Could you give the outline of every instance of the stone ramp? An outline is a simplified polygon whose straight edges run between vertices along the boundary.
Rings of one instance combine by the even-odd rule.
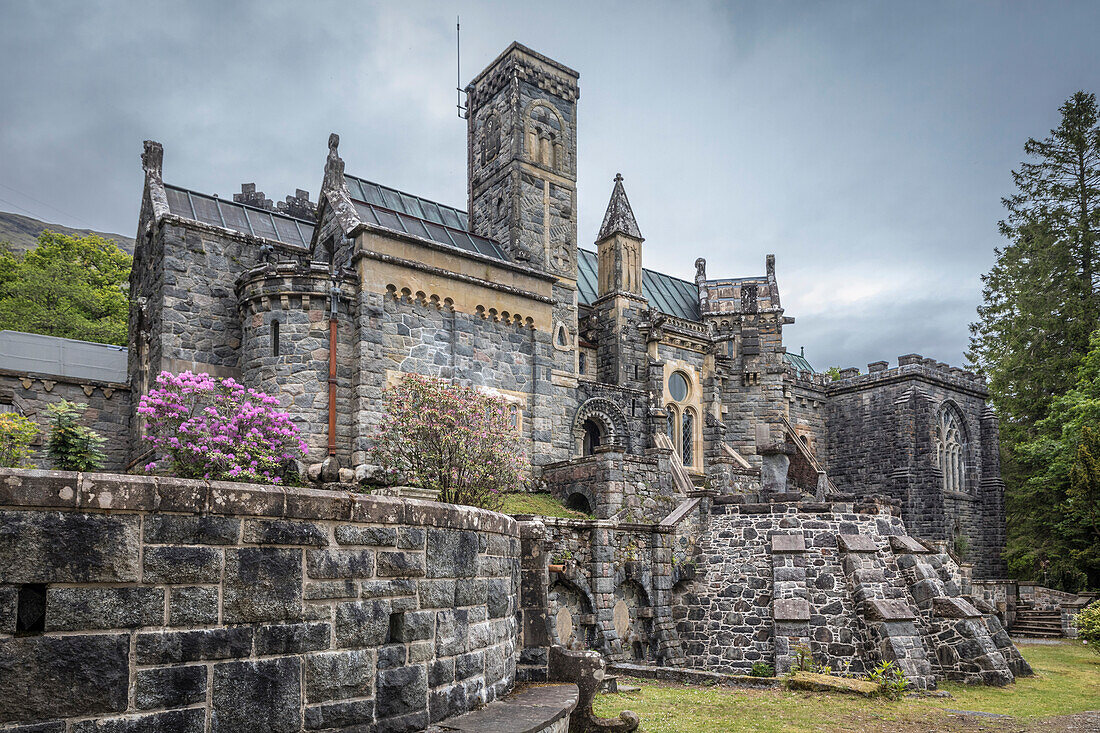
[[[428,729],[426,733],[564,733],[568,730],[570,714],[577,705],[579,693],[577,685],[571,683],[538,685],[523,688],[478,710],[444,721]]]

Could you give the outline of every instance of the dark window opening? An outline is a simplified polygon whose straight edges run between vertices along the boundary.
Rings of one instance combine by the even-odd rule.
[[[271,323],[272,355],[276,357],[280,356],[280,322],[274,319]]]
[[[634,367],[634,378],[636,381],[639,377],[639,368],[636,364]]]
[[[568,346],[568,338],[566,330],[564,326],[560,326],[557,333],[557,342],[559,346]]]
[[[42,633],[45,629],[46,601],[46,584],[26,584],[19,587],[17,598],[16,634]]]
[[[643,646],[640,641],[633,641],[632,648],[633,656],[635,660],[645,660],[645,654]]]
[[[589,419],[584,422],[584,437],[582,455],[587,456],[592,455],[597,447],[601,444],[601,433],[600,426],[593,420]]]
[[[577,492],[569,496],[566,503],[567,508],[587,514],[591,514],[591,508],[590,503],[585,495]]]
[[[390,614],[386,642],[388,644],[400,643],[402,640],[402,634],[404,623],[404,614],[401,612]]]
[[[587,364],[586,363],[586,355],[583,351],[578,354],[578,359],[579,373],[583,375],[586,371]]]

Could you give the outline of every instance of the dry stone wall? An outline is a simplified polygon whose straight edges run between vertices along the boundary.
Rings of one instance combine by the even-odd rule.
[[[507,516],[470,508],[347,493],[161,478],[0,469],[0,689],[21,693],[0,695],[0,729],[80,733],[105,730],[198,732],[344,730],[412,731],[494,699],[510,688],[515,678],[516,609],[519,575],[518,524]]]

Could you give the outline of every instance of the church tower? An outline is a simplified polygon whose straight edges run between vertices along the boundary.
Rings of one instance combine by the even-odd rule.
[[[576,138],[576,112],[579,93],[578,72],[514,42],[467,86],[469,206],[470,226],[473,232],[499,241],[516,261],[544,270],[575,286],[577,274]]]

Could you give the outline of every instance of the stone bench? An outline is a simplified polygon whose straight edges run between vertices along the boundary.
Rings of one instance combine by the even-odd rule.
[[[446,720],[428,729],[428,733],[464,732],[469,733],[566,733],[569,727],[569,716],[577,704],[579,692],[577,685],[571,683],[530,686],[513,693],[478,710]]]

